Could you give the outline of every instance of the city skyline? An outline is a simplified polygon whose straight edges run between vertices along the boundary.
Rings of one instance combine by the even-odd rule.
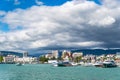
[[[84,49],[93,48],[93,49],[100,48],[120,48],[120,36],[119,38],[120,30],[120,22],[119,24],[120,18],[119,16],[120,12],[120,4],[119,6],[120,1],[118,0],[66,0],[37,0],[1,0],[0,3],[0,41],[1,47],[0,45],[0,50],[19,51],[38,52],[42,49],[46,49],[72,48],[80,48]]]

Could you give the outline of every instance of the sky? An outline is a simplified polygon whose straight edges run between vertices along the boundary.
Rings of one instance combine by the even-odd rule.
[[[120,11],[120,1],[118,0],[0,0],[0,50],[19,51],[28,51],[34,53],[34,52],[38,52],[43,49],[60,49],[73,48],[86,49],[90,48],[94,49],[99,48],[119,48],[120,46],[120,36],[119,38],[120,32],[120,15],[119,17]]]

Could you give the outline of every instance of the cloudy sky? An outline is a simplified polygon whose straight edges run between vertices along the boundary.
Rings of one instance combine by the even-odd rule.
[[[100,48],[119,48],[120,46],[120,0],[0,0],[0,50],[12,50],[29,51],[33,52],[48,48],[49,49],[70,48]]]

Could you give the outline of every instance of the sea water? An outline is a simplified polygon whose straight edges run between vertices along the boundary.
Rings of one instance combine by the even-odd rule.
[[[119,66],[118,68],[104,68],[88,67],[77,66],[73,67],[55,67],[49,64],[26,64],[22,66],[17,66],[14,64],[0,64],[0,80],[120,80],[120,70]]]

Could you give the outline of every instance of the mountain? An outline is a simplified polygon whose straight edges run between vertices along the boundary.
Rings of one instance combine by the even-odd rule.
[[[71,51],[71,53],[77,52],[81,52],[84,54],[82,55],[91,54],[96,55],[109,54],[117,54],[115,53],[120,52],[120,49],[55,49],[58,50],[59,54],[60,57],[62,55],[62,51],[65,50]],[[48,53],[51,53],[53,51],[51,50],[39,50],[39,51],[32,53],[34,54],[31,54],[27,55],[32,57],[35,56],[33,57],[38,57],[42,55],[44,55]],[[22,57],[23,55],[23,54],[19,52],[7,51],[0,51],[0,55],[1,55],[5,56],[9,54],[18,56]]]
[[[8,51],[0,51],[0,55],[4,56],[11,55],[15,55],[21,57],[23,56],[23,54],[18,52]]]
[[[120,49],[83,49],[79,50],[74,50],[70,52],[83,52],[84,55],[89,54],[97,55],[106,54],[117,54],[115,53],[120,52]]]
[[[71,53],[74,53],[74,52],[82,52],[83,53],[83,55],[86,55],[86,54],[93,54],[93,55],[102,55],[102,54],[116,54],[117,52],[120,52],[120,49],[58,49],[58,52],[59,52],[59,56],[61,56],[62,55],[62,52],[63,50],[68,50],[68,51],[71,51]],[[52,52],[52,50],[47,50],[45,51],[45,50],[40,50],[39,53],[36,53],[36,54],[32,54],[33,56],[39,57],[40,55],[43,55],[47,53],[51,53]],[[47,51],[48,51],[48,52]]]

